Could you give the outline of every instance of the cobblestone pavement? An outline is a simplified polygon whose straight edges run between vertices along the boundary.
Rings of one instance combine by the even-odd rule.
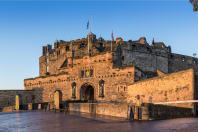
[[[69,114],[49,112],[37,111],[32,111],[30,112],[4,113],[0,113],[0,132],[177,132],[198,132],[198,118],[181,118],[168,120],[148,121],[129,121],[116,118],[108,117],[94,116],[86,114],[82,114],[80,115],[75,113]]]

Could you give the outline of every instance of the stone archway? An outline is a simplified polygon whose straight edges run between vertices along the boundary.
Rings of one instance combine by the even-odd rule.
[[[89,84],[86,83],[82,85],[80,91],[80,100],[87,101],[93,101],[94,99],[94,90],[93,86],[92,86]]]

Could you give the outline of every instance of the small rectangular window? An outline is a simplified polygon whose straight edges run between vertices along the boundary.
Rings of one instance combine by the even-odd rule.
[[[70,47],[69,49],[69,46],[66,46],[66,51],[69,51]]]
[[[184,56],[183,58],[182,56],[182,62],[186,61],[185,60]]]
[[[93,69],[91,69],[90,72],[90,77],[93,77]]]
[[[82,69],[81,74],[81,78],[85,77],[84,76],[84,71]]]

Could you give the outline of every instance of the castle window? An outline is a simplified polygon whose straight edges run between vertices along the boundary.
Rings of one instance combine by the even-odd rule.
[[[93,69],[91,69],[90,72],[90,77],[93,77]]]
[[[98,48],[99,52],[103,52],[104,50],[104,44],[103,43],[99,43],[99,47]]]
[[[46,72],[46,75],[50,75],[50,73],[48,72]]]
[[[94,72],[93,69],[89,69],[91,70],[81,70],[80,73],[80,77],[82,78],[86,78],[93,77]]]
[[[182,62],[186,61],[185,60],[184,56],[183,58],[182,56]]]
[[[103,43],[99,43],[100,47],[103,47]]]
[[[104,80],[100,80],[99,83],[99,97],[104,97]]]
[[[83,43],[81,43],[79,47],[80,48],[85,48],[85,44]]]
[[[76,83],[74,81],[72,84],[72,98],[76,98]]]
[[[60,51],[61,50],[57,51],[57,55],[60,55]]]
[[[125,59],[124,55],[123,57],[122,55],[122,61],[126,60]]]
[[[70,47],[69,49],[69,46],[66,46],[66,51],[69,51]]]
[[[31,98],[32,103],[36,102],[35,101],[35,95],[32,95]]]
[[[82,79],[84,76],[84,70],[82,70],[80,74],[82,75],[80,75]]]

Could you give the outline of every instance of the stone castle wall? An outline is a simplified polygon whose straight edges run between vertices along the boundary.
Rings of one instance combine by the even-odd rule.
[[[43,55],[39,58],[40,76],[35,78],[25,79],[24,84],[26,90],[34,90],[35,96],[35,102],[39,103],[42,102],[54,102],[54,92],[59,90],[61,99],[63,101],[74,100],[72,101],[83,100],[82,93],[87,93],[86,96],[88,98],[93,95],[95,100],[102,102],[112,102],[133,103],[137,104],[144,103],[149,103],[177,101],[191,100],[195,99],[198,91],[197,76],[193,76],[198,70],[198,58],[191,57],[172,53],[170,46],[166,46],[163,42],[154,42],[154,39],[151,45],[146,42],[146,38],[141,38],[137,41],[123,41],[121,37],[115,40],[117,41],[106,41],[101,38],[96,39],[95,35],[91,33],[88,33],[89,38],[78,39],[71,42],[62,41],[56,41],[53,48],[49,45],[43,47]],[[184,104],[172,104],[175,106],[190,108],[195,106],[191,103]],[[101,86],[100,84],[101,80],[104,84],[104,90],[103,88],[104,95],[100,96],[101,90]],[[88,54],[88,43],[90,49]],[[87,88],[83,91],[84,86]],[[112,44],[112,51],[111,48],[111,42]],[[93,89],[91,90],[90,85]]]
[[[146,38],[141,38],[137,41],[128,40],[130,41],[123,41],[120,37],[119,41],[106,41],[101,38],[96,39],[96,37],[93,33],[89,33],[89,56],[97,56],[101,54],[104,54],[108,52],[112,52],[113,53],[113,58],[112,63],[115,67],[119,67],[132,66],[134,65],[140,69],[145,72],[155,72],[158,70],[165,73],[171,73],[186,69],[193,68],[198,72],[198,58],[177,54],[171,53],[171,47],[166,45],[162,42],[154,42],[153,40],[152,45],[147,43]],[[43,49],[44,51],[42,55],[39,60],[40,72],[40,76],[44,76],[49,75],[58,74],[62,72],[62,69],[70,67],[72,65],[72,60],[77,60],[81,59],[86,56],[88,56],[88,38],[81,38],[83,39],[74,40],[71,42],[67,42],[62,40],[54,42],[54,48],[50,45],[44,46]],[[112,51],[111,50],[111,42],[112,44]]]
[[[195,99],[194,95],[196,90],[195,91],[194,82],[194,73],[193,69],[187,69],[189,70],[180,71],[175,73],[162,75],[161,76],[137,82],[128,87],[128,97],[127,99],[130,104],[131,100],[134,103],[154,103],[163,102],[180,101],[191,100]],[[187,103],[183,104],[173,104],[173,105],[182,107],[186,107],[193,108],[193,104],[191,103]]]
[[[121,45],[121,47],[122,55],[124,59],[122,59],[122,65],[125,66],[130,66],[134,65],[139,68],[143,71],[148,72],[156,72],[157,69],[165,73],[168,73],[168,57],[169,51],[164,51],[163,52],[164,48],[161,49],[161,52],[157,52],[154,50],[156,49],[151,46],[147,44],[128,44],[130,43]]]
[[[87,56],[81,59],[77,59],[73,60],[73,67],[69,68],[62,69],[62,74],[45,76],[46,77],[41,77],[29,79],[24,80],[26,90],[39,90],[41,91],[37,93],[43,93],[41,97],[39,94],[38,100],[42,100],[42,102],[52,102],[54,93],[56,90],[60,90],[62,94],[62,100],[80,100],[80,92],[82,85],[87,84],[91,85],[94,89],[94,98],[95,100],[104,101],[115,101],[122,102],[126,101],[126,98],[127,86],[133,83],[134,81],[134,67],[117,68],[113,68],[112,63],[112,56],[111,52],[106,54],[98,55],[99,56],[89,57]],[[104,97],[99,97],[99,82],[100,80],[104,80]],[[93,76],[89,77],[81,77],[81,71],[86,71],[89,70],[93,70]],[[76,98],[72,97],[72,83],[76,82]]]
[[[69,110],[71,111],[87,113],[95,114],[100,115],[104,115],[118,117],[122,118],[127,119],[128,113],[128,105],[126,104],[121,104],[105,103],[69,103]]]
[[[15,99],[16,95],[19,95],[20,97],[20,103],[22,104],[33,103],[34,101],[34,94],[32,90],[0,90],[0,108],[2,108],[8,106],[14,106],[15,104]]]
[[[174,54],[172,53],[169,57],[169,66],[168,64],[169,71],[170,73],[179,71],[187,69],[192,68],[196,71],[194,72],[198,72],[198,58],[193,57],[189,56],[182,55],[178,54]]]

